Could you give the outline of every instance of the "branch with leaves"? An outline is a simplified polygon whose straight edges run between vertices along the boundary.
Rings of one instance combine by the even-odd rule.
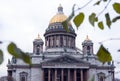
[[[90,0],[89,2],[84,5],[80,8],[77,8],[75,11],[75,8],[76,4],[74,4],[72,9],[72,13],[66,20],[62,22],[63,26],[68,33],[69,31],[67,23],[68,24],[73,18],[73,23],[74,23],[77,29],[78,29],[83,22],[85,17],[84,12],[80,12],[79,14],[75,15],[74,15],[76,11],[79,11],[89,5],[93,0]],[[107,1],[107,3],[104,8],[98,15],[94,12],[92,12],[88,17],[90,18],[88,19],[91,25],[94,26],[95,26],[95,23],[97,23],[99,28],[102,30],[104,29],[104,26],[103,21],[99,21],[99,17],[102,13],[103,15],[103,13],[107,8],[109,5],[111,1],[112,0],[99,0],[94,4],[93,5],[93,6],[98,5],[100,5],[101,1],[102,2],[106,3]],[[112,6],[114,11],[118,14],[117,16],[112,19],[110,16],[110,14],[113,14],[108,12],[104,14],[105,16],[106,22],[106,26],[107,24],[108,28],[110,28],[112,24],[113,23],[119,20],[120,18],[120,3],[118,2],[114,2]]]
[[[9,53],[10,54],[16,58],[22,59],[25,63],[30,64],[31,64],[31,60],[29,54],[24,52],[19,48],[17,46],[15,43],[12,42],[8,45],[7,50]],[[4,60],[3,56],[4,56],[3,52],[0,48],[0,64],[2,64]]]
[[[79,28],[84,21],[85,16],[83,12],[78,13],[80,14],[74,15],[76,11],[79,11],[89,5],[93,0],[91,0],[82,7],[75,10],[74,11],[76,4],[74,4],[72,9],[72,13],[66,20],[62,22],[62,24],[66,31],[69,32],[68,25],[68,24],[73,18],[73,22],[78,30],[78,28]],[[92,12],[89,16],[89,20],[88,18],[89,23],[93,26],[95,26],[95,23],[97,23],[99,28],[102,30],[104,30],[104,26],[103,21],[99,21],[99,16],[106,10],[109,5],[111,1],[112,0],[99,0],[94,4],[93,5],[93,6],[98,5],[100,5],[101,1],[102,2],[106,3],[107,1],[107,3],[102,11],[101,11],[97,16],[95,12]],[[113,14],[111,13],[105,13],[104,16],[105,14],[106,24],[107,25],[109,29],[110,28],[112,24],[113,23],[120,19],[120,3],[116,2],[114,2],[112,6],[114,11],[119,15],[117,16],[116,17],[112,19],[110,18],[110,14]],[[109,62],[113,60],[112,59],[110,52],[102,45],[101,45],[98,52],[97,53],[98,60],[104,64],[105,62]]]

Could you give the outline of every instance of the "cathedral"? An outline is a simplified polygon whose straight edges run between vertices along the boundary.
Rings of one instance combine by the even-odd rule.
[[[38,34],[38,36],[33,42],[33,53],[29,53],[32,63],[33,64],[29,65],[25,63],[20,59],[16,59],[14,56],[7,65],[8,69],[8,76],[13,78],[13,81],[90,81],[91,77],[92,78],[94,79],[91,81],[114,81],[114,69],[115,67],[113,63],[111,62],[106,63],[103,65],[97,58],[96,54],[93,53],[93,44],[92,40],[90,40],[88,36],[85,39],[82,43],[82,49],[77,48],[76,45],[76,37],[77,35],[70,22],[68,23],[68,27],[70,31],[71,32],[66,32],[61,23],[68,18],[66,17],[68,16],[64,15],[63,8],[60,4],[59,7],[57,9],[57,13],[51,19],[44,33],[45,41],[42,40]],[[43,50],[43,46],[45,43],[45,50]]]

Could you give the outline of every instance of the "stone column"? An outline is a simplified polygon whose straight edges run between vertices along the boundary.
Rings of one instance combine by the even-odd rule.
[[[51,35],[50,41],[51,39],[51,44],[50,42],[52,48],[53,46],[53,37]]]
[[[44,68],[42,71],[42,81],[44,81]]]
[[[54,76],[55,80],[53,81],[57,81],[57,69],[55,69],[55,78]]]
[[[66,36],[66,47],[68,47],[68,36]]]
[[[68,69],[68,81],[70,81],[70,69]]]
[[[61,81],[64,81],[64,69],[61,69]]]
[[[80,78],[81,80],[79,81],[83,81],[83,70],[80,70]]]
[[[82,75],[86,77],[84,77],[84,81],[88,81],[88,76],[89,78],[88,71],[90,70],[84,70],[84,75]]]
[[[55,47],[55,36],[53,36],[53,47]]]
[[[76,81],[77,76],[76,75],[76,69],[74,69],[74,81]]]
[[[52,70],[48,69],[48,81],[50,81],[50,75],[51,71]]]
[[[56,46],[59,47],[59,38],[60,37],[56,36]]]
[[[50,46],[50,37],[48,37],[48,49]]]

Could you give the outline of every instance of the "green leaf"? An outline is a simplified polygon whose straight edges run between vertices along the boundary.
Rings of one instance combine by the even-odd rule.
[[[83,23],[84,17],[84,13],[80,13],[76,16],[75,17],[73,20],[73,21],[77,28]]]
[[[17,49],[16,43],[15,45],[12,41],[8,46],[8,48],[7,48],[9,53],[15,57],[17,58],[21,56],[19,56],[21,53],[21,51],[18,47]]]
[[[98,23],[98,27],[103,30],[104,29],[103,22],[102,21]]]
[[[110,28],[111,24],[111,20],[109,14],[110,13],[106,13],[105,15],[106,21],[107,26]]]
[[[105,2],[107,2],[107,0],[102,0]]]
[[[16,58],[22,59],[25,63],[31,64],[31,61],[29,60],[31,60],[29,55],[26,53],[25,53],[20,49],[15,45],[17,44],[14,44],[13,42],[9,44],[8,47],[8,52],[13,56]]]
[[[26,53],[22,53],[22,58],[25,63],[31,64],[31,60],[29,55]]]
[[[0,52],[0,64],[2,64],[4,59],[3,58],[3,53],[1,49]]]
[[[101,45],[97,53],[98,60],[103,63],[108,62],[110,62],[112,59],[110,52],[102,45]]]
[[[120,14],[120,3],[114,3],[113,6],[114,10],[119,14]]]
[[[118,17],[113,18],[112,22],[115,22],[120,19],[120,16],[116,16]]]
[[[97,1],[94,5],[95,7],[95,5],[99,5],[101,1],[102,0]]]
[[[98,20],[95,13],[92,13],[89,17],[89,21],[92,26],[94,26],[94,23],[98,21]]]

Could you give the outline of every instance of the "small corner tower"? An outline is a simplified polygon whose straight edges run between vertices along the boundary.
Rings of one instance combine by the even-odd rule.
[[[84,40],[82,44],[83,54],[85,54],[89,55],[93,54],[93,42],[89,39],[88,34],[85,40]]]
[[[38,55],[43,52],[43,45],[44,43],[42,39],[41,40],[39,33],[38,36],[33,42],[33,53],[37,55]]]

